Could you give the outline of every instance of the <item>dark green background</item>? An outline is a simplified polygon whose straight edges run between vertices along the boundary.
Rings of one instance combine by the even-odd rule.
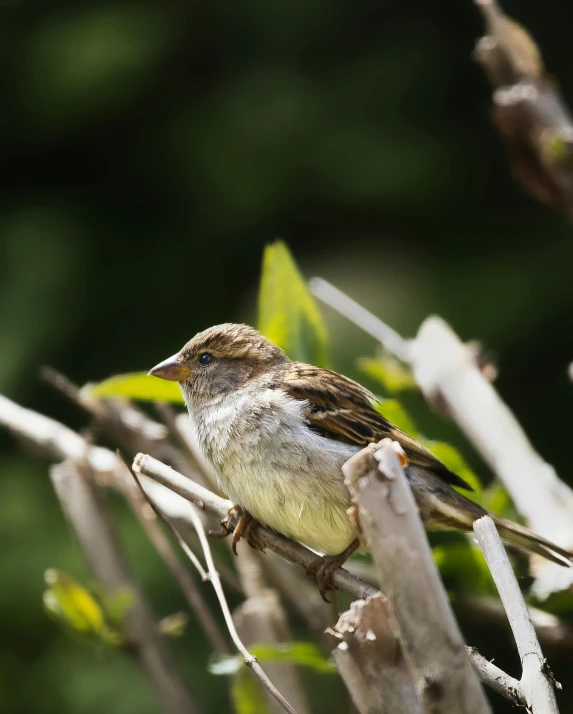
[[[78,383],[149,367],[173,352],[196,331],[223,320],[253,320],[262,246],[279,235],[289,243],[306,275],[323,274],[408,336],[427,314],[440,313],[465,339],[480,338],[497,354],[501,370],[498,386],[541,452],[571,484],[570,439],[573,390],[565,371],[573,356],[573,233],[570,224],[531,202],[512,181],[501,144],[488,122],[489,87],[469,55],[483,25],[470,1],[388,3],[383,0],[239,0],[128,2],[13,0],[0,4],[1,142],[3,189],[0,195],[0,392],[79,427],[82,417],[39,381],[38,366],[51,363]],[[0,710],[12,713],[153,713],[158,710],[135,665],[123,657],[74,642],[46,617],[41,602],[44,569],[51,566],[88,578],[49,484],[45,465],[20,452],[2,433],[0,471]],[[573,102],[573,7],[568,0],[516,0],[505,7],[533,31],[565,95]],[[182,598],[119,503],[117,510],[137,570],[161,615],[183,607]],[[177,644],[182,663],[207,712],[229,710],[222,681],[206,673],[207,648],[191,634]],[[373,341],[329,312],[334,366],[356,376],[354,357],[374,353]],[[413,412],[426,434],[455,441],[486,479],[488,473],[453,427],[435,416],[419,401]],[[517,656],[500,631],[471,633],[471,641],[517,675]],[[335,711],[341,690],[330,679],[310,678],[317,712]],[[566,682],[571,663],[552,657],[558,677]]]

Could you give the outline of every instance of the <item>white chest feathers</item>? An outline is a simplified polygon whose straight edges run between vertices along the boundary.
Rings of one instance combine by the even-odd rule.
[[[309,428],[304,417],[305,402],[288,397],[281,389],[270,389],[255,391],[243,389],[202,406],[188,405],[198,443],[203,455],[215,470],[221,488],[233,502],[249,511],[260,522],[321,552],[332,554],[340,552],[356,537],[346,510],[351,504],[340,467],[360,448],[323,437]]]

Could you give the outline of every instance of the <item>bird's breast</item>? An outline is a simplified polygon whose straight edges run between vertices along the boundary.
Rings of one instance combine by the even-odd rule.
[[[249,511],[260,522],[321,552],[334,553],[342,551],[356,536],[346,512],[350,501],[341,470],[342,464],[359,449],[321,436],[309,429],[304,416],[305,403],[290,397],[280,390],[267,389],[257,395],[236,393],[229,399],[224,399],[192,414],[199,446],[217,474],[220,486],[232,501]]]

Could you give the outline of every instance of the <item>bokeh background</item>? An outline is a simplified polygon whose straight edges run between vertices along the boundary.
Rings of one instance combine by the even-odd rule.
[[[383,0],[167,0],[133,1],[8,0],[0,4],[2,191],[0,195],[0,392],[79,428],[83,417],[41,382],[38,367],[50,363],[78,383],[148,368],[172,352],[197,331],[220,321],[256,319],[256,294],[263,244],[280,236],[288,242],[307,277],[317,273],[333,281],[408,337],[429,313],[440,313],[464,339],[479,338],[498,356],[498,387],[541,452],[573,484],[570,441],[573,388],[566,369],[573,358],[573,229],[566,221],[531,202],[512,181],[501,143],[488,121],[489,87],[470,55],[483,23],[470,0],[387,2]],[[51,489],[45,464],[22,453],[3,432],[0,436],[0,711],[18,714],[154,713],[158,709],[138,669],[127,657],[73,640],[46,616],[42,606],[43,570],[57,566],[84,580],[90,579]],[[571,49],[573,6],[568,0],[513,0],[504,6],[533,32],[566,98],[573,104]],[[184,608],[181,596],[120,503],[114,506],[136,570],[160,615]],[[221,680],[206,673],[207,648],[190,631],[175,647],[206,712],[230,709]],[[333,366],[356,377],[355,357],[375,352],[372,340],[326,310],[331,329]],[[419,401],[410,407],[425,433],[455,442],[486,481],[491,476],[454,429]],[[469,621],[462,622],[473,644],[517,675],[517,656],[505,632],[474,632]],[[348,711],[340,684],[318,676],[309,678],[316,712]],[[558,678],[566,682],[571,662],[551,659]],[[510,709],[495,698],[498,713]]]

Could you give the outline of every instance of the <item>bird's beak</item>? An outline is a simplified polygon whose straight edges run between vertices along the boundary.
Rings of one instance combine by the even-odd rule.
[[[181,382],[186,380],[189,376],[191,372],[190,368],[184,363],[180,361],[178,355],[174,355],[161,362],[148,372],[148,376],[155,376],[167,380]]]

